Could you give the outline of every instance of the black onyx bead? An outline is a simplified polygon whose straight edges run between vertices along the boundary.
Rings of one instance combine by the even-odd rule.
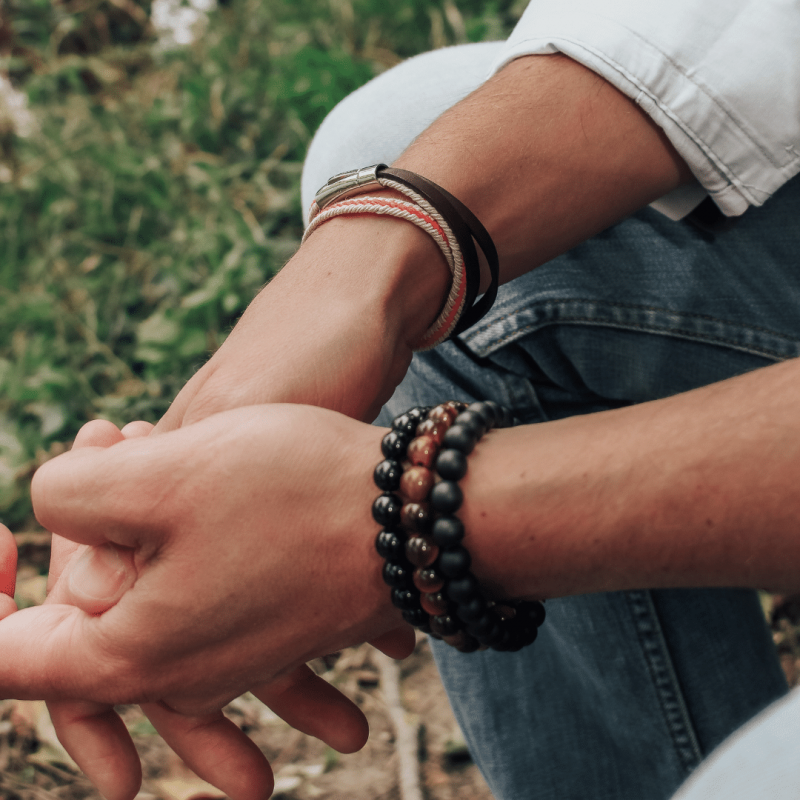
[[[483,597],[477,596],[464,603],[460,603],[457,608],[457,612],[458,617],[468,623],[477,620],[487,612],[488,608],[486,601]]]
[[[391,594],[391,601],[394,606],[402,611],[413,610],[419,607],[419,592],[413,589],[403,588],[393,588]]]
[[[504,428],[512,425],[514,420],[513,413],[509,409],[504,406],[498,406],[500,412],[495,426]]]
[[[436,463],[436,471],[443,480],[458,481],[466,475],[467,469],[467,457],[460,451],[453,449],[446,449],[439,454]]]
[[[469,405],[467,410],[471,412],[479,414],[483,418],[487,430],[493,428],[495,425],[495,411],[489,403],[485,402],[476,402]]]
[[[473,636],[480,637],[484,636],[496,626],[496,616],[493,611],[489,610],[476,619],[470,620],[467,624],[467,629]]]
[[[410,434],[405,434],[392,430],[383,437],[381,446],[382,452],[385,458],[391,460],[402,460],[405,456],[408,445],[412,437]]]
[[[486,432],[487,426],[484,418],[480,415],[467,409],[457,416],[454,424],[471,428],[475,431],[477,438],[480,438]]]
[[[454,449],[459,451],[466,455],[471,453],[480,437],[477,434],[473,428],[456,423],[447,430],[442,441],[443,447],[449,449]]]
[[[464,642],[458,647],[458,650],[463,653],[470,653],[474,652],[478,649],[480,645],[478,641],[473,637],[467,634],[466,633]]]
[[[418,423],[427,416],[427,415],[431,407],[426,407],[415,407],[406,412],[406,415]]]
[[[456,633],[461,629],[461,625],[457,619],[450,615],[442,615],[438,616],[434,616],[430,618],[430,625],[432,632],[440,636],[448,636]]]
[[[389,492],[398,489],[403,472],[402,466],[400,462],[395,460],[386,459],[378,464],[375,469],[373,475],[376,486],[382,490]]]
[[[400,523],[400,513],[402,506],[402,501],[396,495],[389,493],[384,493],[377,498],[373,503],[372,510],[372,515],[374,520],[387,529],[395,528]]]
[[[399,561],[404,556],[405,546],[403,539],[393,532],[384,530],[377,535],[375,542],[375,546],[378,553],[381,557],[388,560]]]
[[[428,614],[420,608],[406,609],[402,613],[403,619],[409,624],[415,627],[429,626],[430,618]]]
[[[457,482],[453,481],[441,481],[433,486],[430,493],[430,504],[435,511],[441,514],[452,514],[460,508],[463,500],[463,494]]]
[[[517,607],[517,614],[522,617],[533,626],[537,628],[541,626],[545,620],[546,614],[544,604],[538,601],[520,603]]]
[[[457,603],[466,603],[476,598],[482,598],[479,585],[477,580],[472,574],[468,573],[462,577],[452,580],[447,583],[446,590],[447,596],[453,601]]]
[[[471,560],[468,551],[464,548],[460,546],[448,549],[441,552],[437,562],[438,570],[448,578],[460,578],[467,574],[471,564]]]
[[[507,652],[519,649],[519,639],[507,630],[502,630],[501,635],[497,640],[491,643],[492,648],[501,652]]]
[[[501,640],[504,632],[502,628],[496,624],[486,633],[476,635],[476,637],[481,643],[492,647]]]
[[[385,562],[382,573],[384,582],[390,586],[400,588],[411,588],[413,585],[413,567],[401,563],[391,562]]]
[[[419,422],[419,418],[408,413],[406,413],[396,417],[392,423],[392,429],[405,436],[412,437]]]
[[[450,516],[446,516],[436,519],[433,526],[432,533],[434,540],[438,546],[446,548],[460,544],[464,536],[464,529],[463,524],[459,518]]]

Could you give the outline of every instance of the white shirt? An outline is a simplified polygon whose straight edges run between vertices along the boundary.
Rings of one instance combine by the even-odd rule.
[[[532,0],[507,42],[493,72],[522,55],[561,52],[592,69],[638,103],[662,129],[696,176],[699,185],[687,187],[662,199],[659,209],[676,219],[687,213],[708,193],[727,216],[741,215],[750,205],[761,206],[776,190],[800,171],[800,0]]]

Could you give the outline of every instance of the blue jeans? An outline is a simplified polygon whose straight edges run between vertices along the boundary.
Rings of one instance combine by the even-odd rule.
[[[800,354],[800,180],[793,180],[762,209],[751,209],[732,230],[714,237],[647,209],[502,288],[490,314],[462,336],[463,348],[450,343],[415,357],[407,376],[378,420],[382,423],[411,406],[446,399],[492,399],[511,407],[525,424],[650,401],[756,369]],[[548,618],[535,645],[516,654],[485,652],[466,655],[434,642],[434,654],[450,700],[477,763],[497,800],[659,800],[670,797],[701,760],[727,736],[787,690],[755,592],[700,588],[599,594],[547,601]],[[343,102],[324,123],[309,152],[303,184],[307,206],[316,187],[338,171],[396,158],[416,133],[481,82],[496,51],[496,44],[450,48],[413,59],[376,79]]]

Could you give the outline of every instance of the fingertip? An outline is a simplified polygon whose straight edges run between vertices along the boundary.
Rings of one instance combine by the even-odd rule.
[[[0,619],[3,619],[17,611],[17,606],[12,596],[5,594],[0,594]]]
[[[106,800],[134,800],[141,788],[142,772],[138,754],[124,723],[113,708],[94,703],[77,701],[47,703],[49,712],[60,742]]]
[[[148,436],[151,433],[155,426],[151,423],[143,420],[137,420],[126,424],[121,430],[121,434],[125,439],[140,438]]]
[[[73,444],[73,448],[77,448],[90,446],[99,447],[109,447],[121,441],[125,438],[122,433],[116,425],[108,420],[97,419],[86,423],[82,426],[77,435]]]
[[[369,734],[369,726],[365,716],[355,703],[305,665],[295,671],[286,679],[251,690],[253,694],[293,727],[324,742],[340,753],[352,753],[358,751],[366,744]]]
[[[15,591],[17,560],[17,549],[15,540],[10,530],[4,525],[0,524],[0,594],[13,598]],[[3,608],[8,608],[6,603]],[[3,614],[4,617],[10,611]]]

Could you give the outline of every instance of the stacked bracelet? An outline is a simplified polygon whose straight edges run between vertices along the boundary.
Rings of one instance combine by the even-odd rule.
[[[380,164],[335,175],[317,193],[309,213],[309,224],[303,241],[320,225],[338,215],[378,214],[394,216],[411,222],[427,232],[436,242],[442,252],[452,276],[451,287],[441,312],[413,348],[418,351],[430,349],[473,325],[488,312],[496,298],[499,272],[498,255],[491,237],[478,219],[466,206],[440,186],[415,173]],[[487,289],[480,298],[481,273],[475,243],[481,248],[488,266],[490,281]],[[374,189],[390,189],[404,195],[406,199],[399,201],[384,197],[363,194]]]
[[[416,407],[397,417],[382,442],[383,461],[374,469],[374,481],[382,493],[372,505],[373,518],[383,526],[375,541],[377,552],[384,558],[383,579],[391,588],[391,600],[409,623],[465,652],[489,648],[502,651],[515,651],[533,642],[544,619],[544,607],[539,601],[487,601],[470,569],[470,556],[463,544],[464,526],[456,515],[463,498],[458,482],[467,472],[467,458],[479,439],[491,428],[512,425],[511,412],[493,402],[466,404],[451,401],[432,408]]]

